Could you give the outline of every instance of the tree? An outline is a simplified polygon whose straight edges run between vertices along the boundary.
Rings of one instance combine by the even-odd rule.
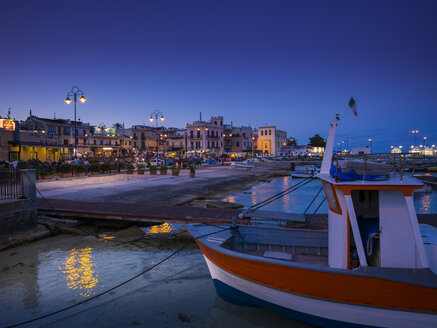
[[[309,138],[309,146],[314,147],[325,147],[326,143],[326,142],[319,134],[315,134],[313,137]]]
[[[118,129],[116,130],[123,128],[124,128],[124,124],[118,122],[113,124],[113,128]]]
[[[287,139],[287,146],[296,146],[297,144],[297,139],[293,137],[291,137]]]

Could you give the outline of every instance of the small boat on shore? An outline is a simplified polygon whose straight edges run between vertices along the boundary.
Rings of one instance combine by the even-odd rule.
[[[437,231],[432,226],[419,227],[412,197],[413,191],[422,187],[422,183],[416,179],[391,172],[387,175],[364,166],[363,172],[343,171],[341,167],[331,166],[335,131],[338,120],[333,120],[330,129],[320,174],[328,205],[328,230],[322,230],[243,225],[226,226],[194,225],[189,228],[204,256],[218,294],[228,301],[262,307],[292,318],[322,327],[437,327]]]
[[[231,161],[231,166],[241,167],[248,168],[253,168],[254,166],[254,164],[253,164],[248,161],[233,161],[232,163]]]
[[[296,166],[294,170],[292,171],[290,175],[294,178],[306,178],[315,177],[318,172],[319,174],[319,168],[315,165],[298,165],[300,166]]]

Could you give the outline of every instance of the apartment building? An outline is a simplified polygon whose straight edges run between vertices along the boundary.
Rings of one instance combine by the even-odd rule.
[[[187,124],[187,151],[196,151],[201,153],[208,151],[214,151],[219,155],[223,154],[224,150],[224,135],[223,116],[210,117],[212,118],[208,121],[202,121],[201,119],[190,124]]]
[[[252,128],[243,126],[237,127],[230,125],[225,125],[224,132],[224,149],[225,153],[253,153],[254,149],[254,143],[255,139]]]

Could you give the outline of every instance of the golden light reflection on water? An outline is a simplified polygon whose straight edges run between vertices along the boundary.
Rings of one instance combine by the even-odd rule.
[[[169,233],[173,231],[174,229],[174,227],[168,223],[163,223],[165,224],[157,225],[150,227],[147,233],[157,234],[162,233]]]
[[[423,196],[421,200],[422,209],[421,212],[426,213],[428,213],[430,211],[431,207],[431,198],[432,200],[431,194],[430,194]]]
[[[97,236],[104,240],[111,240],[115,238],[115,236],[112,236],[104,234],[101,234]]]
[[[231,195],[226,196],[223,200],[223,201],[228,202],[234,203],[235,201],[235,196]]]
[[[289,193],[285,195],[282,200],[282,206],[284,211],[286,212],[289,210],[290,204],[290,195]],[[288,177],[284,177],[283,180],[282,186],[282,190],[287,190],[291,185],[292,181]]]
[[[98,276],[95,270],[95,265],[92,260],[92,248],[88,247],[89,248],[77,249],[73,249],[69,251],[69,256],[68,256],[60,269],[65,276],[67,281],[67,285],[69,289],[78,290],[81,292],[78,294],[84,297],[88,297],[93,294],[93,288],[98,284]]]

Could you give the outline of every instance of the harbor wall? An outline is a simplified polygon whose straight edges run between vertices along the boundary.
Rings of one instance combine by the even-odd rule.
[[[33,200],[27,199],[15,199],[13,200],[8,200],[0,201],[0,237],[11,235],[15,233],[27,231],[32,229],[36,229],[37,225],[37,210]]]

